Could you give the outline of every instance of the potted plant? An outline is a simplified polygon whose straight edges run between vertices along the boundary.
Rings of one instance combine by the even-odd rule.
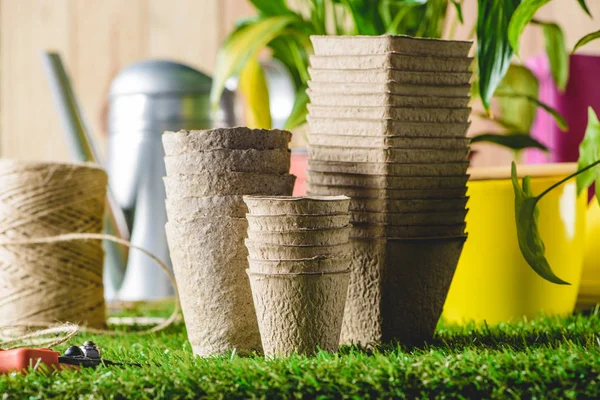
[[[252,91],[245,91],[247,104],[255,115],[269,111],[254,98],[259,98],[266,87],[258,69],[256,59],[262,48],[269,47],[277,58],[291,71],[297,91],[295,105],[286,127],[295,128],[305,121],[307,98],[306,91],[308,56],[313,52],[309,37],[313,34],[352,34],[377,35],[386,33],[441,38],[444,23],[462,23],[461,2],[441,0],[417,1],[377,1],[353,0],[305,1],[306,10],[293,10],[284,0],[272,1],[251,0],[258,10],[258,16],[241,22],[221,48],[212,94],[218,100],[225,78],[241,72],[243,77],[249,69],[255,70]],[[518,40],[525,27],[531,23],[541,26],[546,34],[547,52],[555,79],[562,83],[567,75],[564,60],[569,57],[559,25],[533,20],[536,10],[549,1],[515,0],[496,2],[480,0],[474,32],[477,39],[477,55],[473,93],[483,106],[483,115],[502,127],[504,135],[483,133],[474,137],[473,142],[489,141],[518,151],[531,147],[546,150],[545,146],[528,135],[537,111],[540,107],[549,112],[563,130],[567,128],[564,118],[550,106],[541,102],[538,97],[539,83],[534,74],[524,65],[511,62],[518,49]],[[515,241],[497,235],[493,227],[487,227],[483,241],[506,241],[518,252],[514,225],[510,225]],[[494,211],[483,197],[475,199],[473,194],[470,202],[479,201],[490,216]],[[455,7],[457,20],[448,22],[447,13],[450,7]],[[505,189],[511,194],[510,174],[505,174]],[[471,262],[471,266],[481,269],[482,259]],[[594,33],[581,40],[588,41],[597,37],[599,33]],[[507,203],[499,203],[505,210],[512,201],[509,195]],[[492,117],[492,98],[498,114]],[[581,0],[578,4],[587,11],[586,2]]]

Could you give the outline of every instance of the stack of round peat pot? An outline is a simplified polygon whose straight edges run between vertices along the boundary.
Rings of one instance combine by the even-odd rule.
[[[352,246],[351,279],[342,332],[342,343],[359,342],[363,344],[398,341],[405,344],[416,344],[432,338],[465,240],[466,191],[469,143],[466,134],[469,125],[470,59],[468,55],[472,42],[419,39],[400,36],[364,37],[312,36],[315,54],[311,59],[309,90],[309,151],[308,192],[312,195],[346,195],[351,197]]]
[[[256,194],[269,195],[291,195],[296,178],[288,173],[290,166],[290,152],[288,148],[291,132],[276,130],[261,130],[238,127],[197,131],[164,132],[163,139],[167,175],[164,179],[167,197],[166,201],[168,220],[166,232],[189,340],[196,355],[205,356],[225,353],[235,349],[242,353],[261,349],[260,338],[251,292],[246,272],[248,255],[244,242],[248,225],[245,215],[247,211],[242,195]]]
[[[349,280],[349,236],[350,230],[348,210],[350,199],[344,196],[302,197],[280,197],[244,196],[249,212],[247,218],[249,227],[246,245],[249,252],[248,271],[265,356],[285,356],[296,353],[308,355],[313,354],[319,349],[332,352],[338,349]]]

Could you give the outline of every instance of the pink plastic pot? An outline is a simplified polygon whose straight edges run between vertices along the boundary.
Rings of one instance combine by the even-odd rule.
[[[577,161],[579,154],[579,145],[584,135],[587,124],[587,110],[590,105],[596,112],[600,114],[600,56],[584,55],[571,55],[570,60],[570,74],[568,83],[564,93],[559,92],[553,81],[547,57],[543,55],[529,60],[526,64],[538,78],[540,86],[539,92],[540,100],[558,110],[565,118],[569,126],[569,131],[562,132],[550,114],[540,108],[532,129],[532,135],[550,149],[549,154],[538,150],[528,150],[526,154],[528,163],[571,162]]]

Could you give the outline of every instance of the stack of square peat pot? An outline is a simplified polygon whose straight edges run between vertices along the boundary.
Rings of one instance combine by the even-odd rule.
[[[334,352],[338,349],[349,280],[349,235],[350,231],[348,207],[350,199],[344,196],[314,197],[280,197],[244,196],[246,203],[250,212],[247,216],[249,226],[246,244],[249,252],[249,274],[264,352],[266,356],[288,356],[295,352],[307,355],[313,354],[319,349]]]
[[[309,90],[309,150],[308,193],[314,195],[346,195],[351,197],[352,244],[351,279],[342,332],[342,343],[359,342],[364,344],[399,341],[405,344],[415,344],[432,338],[466,237],[465,229],[468,140],[465,136],[469,125],[470,59],[468,55],[472,42],[419,39],[400,36],[364,37],[312,36],[315,54],[311,59]]]
[[[189,339],[195,355],[204,356],[221,354],[235,349],[242,353],[261,349],[261,341],[247,273],[248,255],[244,242],[248,226],[246,218],[247,209],[242,195],[291,195],[296,178],[288,173],[290,166],[290,152],[287,147],[292,135],[288,131],[251,129],[239,127],[197,131],[164,132],[163,139],[167,175],[164,179],[168,220],[165,228]]]

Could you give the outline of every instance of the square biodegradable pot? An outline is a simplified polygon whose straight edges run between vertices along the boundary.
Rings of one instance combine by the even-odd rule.
[[[319,56],[338,56],[375,55],[379,54],[396,53],[419,56],[454,57],[467,57],[472,45],[472,41],[463,41],[419,38],[414,38],[407,36],[393,35],[371,36],[333,36],[329,35],[325,36],[313,35],[311,38],[315,54]]]
[[[368,224],[370,223],[392,225],[416,225],[420,226],[425,225],[453,225],[465,223],[465,217],[468,211],[467,209],[457,210],[458,211],[414,212],[405,212],[401,213],[393,212],[355,212],[351,213],[351,220],[353,224]]]
[[[355,83],[384,84],[388,82],[392,82],[409,85],[453,86],[460,86],[469,84],[472,75],[471,72],[442,72],[408,71],[385,68],[365,70],[334,69],[317,69],[308,67],[308,71],[310,75],[311,81],[316,82]]]
[[[381,342],[381,275],[385,257],[385,242],[381,240],[357,239],[352,238],[350,242],[352,246],[350,260],[350,279],[340,339],[341,344],[360,344],[364,346],[370,346]]]
[[[306,230],[317,229],[342,228],[349,224],[350,217],[348,213],[342,214],[318,215],[259,215],[247,214],[246,218],[248,222],[250,230],[259,231],[283,231],[308,229]]]
[[[220,128],[204,130],[181,130],[177,132],[166,131],[162,136],[163,145],[166,156],[173,156],[193,152],[221,149],[235,149],[239,150],[252,149],[262,150],[273,149],[287,149],[292,135],[289,131],[278,130],[252,129],[244,127],[235,127],[233,128]]]
[[[462,236],[454,238],[403,240],[388,240],[386,244],[385,265],[382,272],[382,300],[381,305],[382,339],[383,343],[398,342],[407,345],[419,345],[432,339],[437,324],[441,315],[451,282],[466,238]]]
[[[241,172],[254,172],[278,174],[284,174],[289,172],[290,164],[291,152],[286,149],[257,150],[253,149],[244,150],[240,150],[220,149],[222,150],[199,151],[173,156],[166,156],[164,160],[166,168],[167,176],[180,175],[192,175],[200,173],[212,173],[217,166],[222,170]]]
[[[430,164],[412,164],[390,163],[367,163],[345,162],[336,162],[308,160],[309,171],[356,174],[377,175],[402,176],[456,176],[466,174],[469,165],[468,161],[452,163]]]
[[[307,92],[311,104],[318,106],[328,106],[332,105],[348,107],[366,107],[383,106],[404,107],[427,108],[463,108],[468,106],[470,100],[469,96],[459,97],[417,96],[406,96],[387,93],[375,94],[357,94],[353,95],[335,94],[315,91],[308,89]]]
[[[248,207],[250,215],[257,215],[327,215],[348,213],[350,198],[345,196],[305,196],[301,197],[291,196],[244,196],[244,200]]]
[[[307,118],[310,132],[352,136],[394,136],[427,137],[465,137],[471,123],[433,123],[411,122],[391,120],[346,119],[326,118],[319,118],[309,115]]]
[[[349,243],[327,246],[305,246],[283,245],[257,243],[247,239],[245,242],[248,252],[249,258],[259,260],[295,260],[313,258],[329,258],[334,257],[338,258],[349,253],[350,247]]]
[[[400,176],[335,173],[325,172],[320,172],[308,170],[308,178],[310,182],[318,185],[339,186],[351,186],[363,188],[390,189],[406,189],[413,190],[420,189],[425,190],[458,188],[465,186],[468,180],[469,175],[449,176],[408,176],[404,177]]]
[[[468,197],[464,197],[443,199],[416,199],[402,200],[352,198],[350,205],[350,212],[390,212],[394,213],[419,212],[437,212],[462,210],[466,208]]]
[[[307,189],[309,194],[314,195],[345,195],[354,198],[387,199],[393,199],[397,200],[404,199],[439,199],[463,197],[467,191],[466,187],[447,189],[440,189],[428,190],[418,189],[414,190],[408,189],[383,189],[363,188],[348,186],[339,186],[321,185],[313,184],[307,181]]]
[[[177,281],[182,309],[189,339],[195,355],[206,356],[223,354],[235,349],[239,352],[261,350],[260,337],[249,284],[245,271],[247,267],[247,251],[244,245],[245,229],[247,225],[245,219],[238,222],[227,221],[220,218],[201,218],[185,224],[167,223],[165,227],[175,276]]]
[[[342,95],[345,94],[350,96],[368,94],[377,94],[388,93],[393,95],[443,97],[443,98],[456,97],[461,98],[468,97],[471,91],[471,84],[445,86],[437,85],[416,85],[400,83],[389,81],[382,83],[351,83],[329,82],[322,82],[308,81],[308,88],[316,92]]]
[[[319,106],[308,104],[309,113],[312,117],[321,118],[354,119],[393,119],[405,122],[465,123],[468,121],[471,110],[469,107],[461,108],[408,108],[386,106],[380,107],[349,107],[327,106]]]
[[[430,149],[448,149],[465,148],[470,144],[470,139],[463,137],[433,137],[429,138],[398,136],[394,137],[378,136],[366,136],[338,135],[326,133],[319,133],[316,132],[307,134],[308,140],[310,145],[317,145],[337,147],[371,148],[375,149],[388,148],[417,149],[421,149],[425,148]]]
[[[259,194],[268,195],[291,195],[294,185],[296,176],[288,174],[270,174],[243,172],[216,171],[213,173],[208,173],[189,175],[182,175],[170,176],[163,178],[165,184],[166,194],[169,199],[189,197],[220,196],[233,195]]]
[[[351,228],[349,225],[342,228],[314,229],[275,231],[253,230],[248,230],[248,239],[253,242],[269,244],[299,246],[332,246],[347,243]]]
[[[349,147],[337,147],[312,145],[308,147],[309,159],[319,161],[346,162],[399,163],[454,163],[467,161],[468,148],[448,149],[360,149]]]
[[[325,273],[345,271],[349,269],[350,262],[350,258],[343,256],[338,257],[329,257],[331,258],[318,257],[306,259],[290,260],[260,260],[248,259],[249,271],[259,273],[271,274],[290,273]]]
[[[190,197],[178,198],[169,198],[165,201],[167,213],[169,221],[185,221],[202,217],[209,217],[226,216],[236,218],[244,218],[248,210],[246,205],[243,200],[243,196],[231,195],[233,196]]]
[[[295,353],[306,355],[314,355],[320,349],[329,352],[335,352],[338,348],[350,273],[346,271],[333,273],[295,274],[262,274],[248,271],[265,357],[289,356]]]
[[[395,53],[389,53],[377,55],[349,56],[345,55],[331,56],[310,56],[310,66],[317,69],[339,69],[362,70],[388,68],[409,71],[450,72],[468,72],[473,61],[473,58],[467,57],[447,57],[425,56],[418,56]]]
[[[389,69],[354,70],[340,69],[336,70],[326,69],[317,69],[308,67],[311,81],[316,82],[355,83],[384,84],[387,82],[392,82],[409,85],[454,86],[468,85],[472,74],[469,72],[447,72],[443,73],[437,72],[408,71]]]
[[[464,236],[466,224],[464,223],[449,225],[392,225],[371,223],[365,224],[355,223],[352,228],[350,238],[416,238],[451,237]]]

